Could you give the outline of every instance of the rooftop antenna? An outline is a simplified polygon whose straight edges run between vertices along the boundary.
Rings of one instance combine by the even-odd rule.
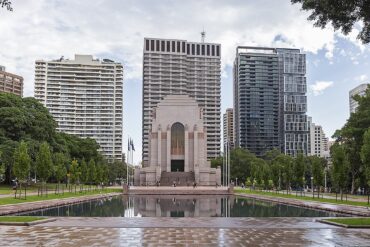
[[[203,44],[205,40],[206,32],[204,31],[204,27],[203,30],[201,33],[201,41]]]

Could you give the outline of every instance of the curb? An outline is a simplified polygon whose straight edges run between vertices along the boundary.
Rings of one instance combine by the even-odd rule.
[[[370,227],[370,225],[349,225],[341,223],[334,222],[322,219],[323,220],[319,219],[321,220],[316,220],[321,223],[337,226],[339,227],[350,228],[354,228],[361,229],[359,228],[365,229],[369,229]]]
[[[38,220],[30,222],[0,222],[0,226],[32,226],[39,224],[41,224],[56,221],[56,218],[48,218],[46,219]]]

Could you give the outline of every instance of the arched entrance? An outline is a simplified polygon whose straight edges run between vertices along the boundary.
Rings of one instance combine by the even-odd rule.
[[[183,173],[184,169],[184,165],[185,147],[185,130],[184,125],[178,122],[177,122],[172,125],[171,130],[171,171],[174,172],[178,171]]]

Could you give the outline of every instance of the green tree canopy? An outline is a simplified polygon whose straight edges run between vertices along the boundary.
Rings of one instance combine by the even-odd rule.
[[[370,186],[370,126],[367,131],[364,133],[363,142],[363,147],[362,145],[360,156],[361,154],[361,159],[364,165],[365,174],[367,185]]]
[[[28,177],[30,169],[30,158],[27,151],[27,145],[26,143],[22,141],[17,148],[14,153],[14,161],[13,172],[17,179],[21,181],[26,181]]]
[[[54,155],[54,171],[55,177],[59,184],[64,178],[65,178],[67,174],[66,163],[68,163],[68,160],[64,153],[57,153],[55,154]]]
[[[299,0],[291,0],[292,3],[302,3],[302,9],[306,11],[312,11],[307,20],[315,21],[314,26],[325,28],[330,22],[335,30],[341,30],[346,36],[350,33],[356,23],[361,22],[362,24],[362,29],[358,35],[357,38],[364,43],[370,43],[370,0]]]
[[[40,146],[40,148],[36,158],[36,164],[37,176],[44,182],[46,182],[51,175],[53,170],[53,167],[52,158],[49,146],[47,142],[43,142]]]

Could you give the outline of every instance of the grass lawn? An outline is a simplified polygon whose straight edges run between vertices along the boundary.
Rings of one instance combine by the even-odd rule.
[[[84,196],[89,195],[93,195],[109,193],[114,192],[122,192],[122,189],[112,189],[108,188],[103,190],[90,191],[78,192],[77,190],[77,193],[71,192],[65,192],[64,194],[56,195],[55,196],[54,192],[49,192],[48,196],[46,198],[45,196],[41,197],[36,195],[32,195],[28,196],[26,200],[22,199],[14,199],[14,197],[12,197],[0,198],[0,205],[15,204],[19,203],[32,202],[47,200],[56,199],[60,199],[67,198]]]
[[[370,226],[370,218],[336,218],[334,219],[325,219],[326,221],[335,222],[333,223],[338,223],[350,226]]]
[[[336,201],[335,199],[319,198],[315,198],[303,196],[299,196],[299,192],[297,196],[293,194],[277,194],[276,192],[258,191],[254,190],[250,191],[249,189],[234,189],[234,192],[236,193],[251,194],[258,195],[273,196],[271,197],[287,198],[294,199],[308,201],[320,202],[338,204],[344,205],[361,206],[366,206],[364,207],[370,206],[367,202],[351,201],[352,200],[344,201],[346,200],[340,201],[340,198]]]
[[[29,216],[0,216],[0,222],[32,222],[34,221],[46,219],[45,217]]]
[[[0,187],[0,194],[14,194],[14,191],[11,185],[5,184],[1,184]],[[29,186],[27,186],[27,192],[37,192],[38,188],[37,185],[33,184]],[[54,190],[56,186],[56,183],[49,183],[48,182],[47,187],[49,190]],[[64,186],[65,189],[65,185],[64,183],[60,185],[63,186]],[[23,186],[22,184],[22,188],[24,188]]]

